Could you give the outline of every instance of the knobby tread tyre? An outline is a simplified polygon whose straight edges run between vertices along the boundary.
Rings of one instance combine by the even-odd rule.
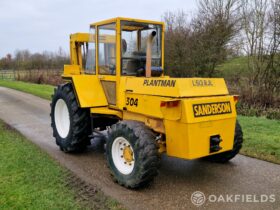
[[[153,179],[158,173],[158,169],[160,160],[157,147],[155,140],[155,133],[147,127],[144,123],[133,121],[121,121],[120,123],[114,124],[109,132],[109,136],[108,141],[106,145],[106,150],[107,162],[111,172],[111,174],[115,182],[118,182],[119,184],[128,188],[136,188],[143,187],[150,183]],[[114,140],[118,137],[123,137],[128,140],[134,150],[135,162],[133,170],[130,174],[126,175],[121,173],[114,164],[112,157],[112,147]]]
[[[234,143],[233,148],[232,150],[221,153],[214,155],[206,157],[206,159],[213,162],[224,163],[228,162],[230,160],[236,156],[239,152],[242,147],[243,139],[243,134],[242,129],[238,121],[236,121],[235,132],[234,139]]]
[[[67,152],[81,152],[85,150],[90,141],[89,137],[90,133],[90,114],[88,109],[83,109],[79,107],[73,88],[71,83],[67,83],[63,85],[59,85],[54,91],[54,93],[52,96],[52,101],[50,105],[51,107],[51,126],[53,130],[53,136],[56,140],[56,144],[59,146],[62,151]],[[70,124],[70,128],[67,136],[64,138],[61,137],[58,132],[55,123],[55,107],[56,103],[59,99],[63,99],[66,104],[69,112]]]

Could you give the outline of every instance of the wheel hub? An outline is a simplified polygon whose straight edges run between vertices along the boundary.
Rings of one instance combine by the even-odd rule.
[[[112,145],[112,158],[115,166],[118,170],[120,172],[125,175],[129,174],[133,171],[135,162],[133,149],[128,140],[123,137],[117,137],[114,141]]]
[[[133,161],[133,153],[130,147],[130,144],[129,146],[125,146],[123,150],[123,156],[125,160],[125,161],[129,163]]]

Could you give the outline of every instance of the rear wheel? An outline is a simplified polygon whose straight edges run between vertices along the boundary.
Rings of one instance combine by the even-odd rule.
[[[233,148],[232,150],[221,153],[214,155],[213,155],[206,157],[207,160],[215,162],[223,163],[227,162],[236,156],[239,152],[242,146],[243,140],[243,134],[242,129],[238,121],[236,121],[235,133],[234,138],[234,143]]]
[[[60,149],[66,152],[79,152],[84,150],[90,141],[89,137],[90,133],[90,119],[89,110],[85,109],[81,109],[78,105],[71,82],[63,85],[59,85],[57,89],[55,89],[51,104],[51,125],[53,129],[53,136],[55,137],[57,145],[61,148]]]
[[[112,175],[115,181],[124,186],[130,188],[136,188],[144,186],[153,180],[154,177],[158,174],[159,158],[158,152],[155,140],[155,134],[147,127],[143,123],[132,121],[122,121],[112,126],[106,146],[106,152],[108,164]]]

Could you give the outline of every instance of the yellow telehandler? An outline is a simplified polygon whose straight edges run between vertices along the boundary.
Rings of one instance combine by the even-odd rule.
[[[65,65],[63,75],[65,84],[59,86],[55,89],[51,104],[51,123],[53,130],[53,134],[60,149],[65,152],[74,152],[86,150],[87,146],[97,139],[104,144],[108,165],[115,181],[128,188],[137,188],[147,185],[157,174],[161,154],[165,152],[168,156],[186,159],[204,158],[217,162],[226,162],[234,157],[240,150],[243,140],[242,130],[236,119],[236,104],[239,96],[229,95],[224,79],[210,78],[172,78],[164,75],[164,23],[160,22],[118,17],[91,24],[89,33],[78,33],[70,35],[70,49],[71,65]]]

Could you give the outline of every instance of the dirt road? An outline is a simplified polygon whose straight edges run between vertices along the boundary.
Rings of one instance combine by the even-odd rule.
[[[200,208],[207,209],[280,209],[280,166],[240,155],[235,158],[228,164],[217,164],[205,162],[201,160],[189,161],[185,161],[173,158],[163,157],[159,175],[150,187],[136,191],[126,189],[112,182],[105,161],[104,154],[96,152],[90,149],[85,153],[77,155],[65,154],[59,150],[54,141],[50,125],[50,119],[49,114],[50,110],[49,101],[27,94],[6,88],[0,87],[0,118],[18,130],[36,144],[81,178],[87,182],[98,186],[106,194],[118,200],[122,203],[129,209],[199,209],[191,201],[192,192],[199,191],[203,192],[208,199]],[[268,195],[273,197],[267,202],[261,202],[261,198],[265,201]],[[245,195],[249,202],[244,202]],[[229,202],[224,202],[227,198]]]

